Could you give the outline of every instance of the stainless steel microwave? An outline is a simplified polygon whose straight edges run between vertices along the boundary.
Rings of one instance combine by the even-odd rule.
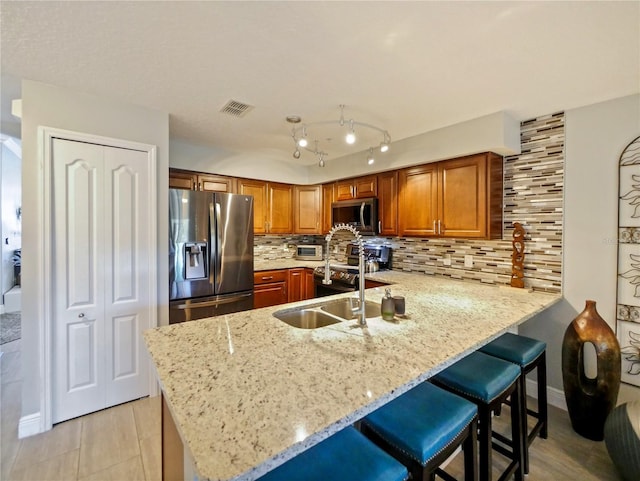
[[[359,199],[340,201],[332,203],[332,225],[343,224],[347,224],[352,226],[358,230],[363,235],[376,235],[378,226],[378,206],[376,198]]]

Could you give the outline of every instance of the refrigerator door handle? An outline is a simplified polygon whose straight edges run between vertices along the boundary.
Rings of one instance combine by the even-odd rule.
[[[220,202],[215,202],[215,207],[216,243],[217,247],[216,254],[216,288],[215,292],[218,293],[220,289],[222,282],[222,258],[224,246],[221,233],[222,229],[221,222],[221,206]]]
[[[198,303],[192,303],[179,304],[173,307],[182,310],[187,309],[196,309],[202,307],[209,307],[232,303],[244,298],[250,297],[254,294],[250,293],[246,293],[235,296],[221,299],[207,301],[203,301]]]

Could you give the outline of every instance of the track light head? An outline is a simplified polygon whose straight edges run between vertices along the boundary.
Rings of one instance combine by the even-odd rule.
[[[368,165],[372,165],[375,161],[374,157],[373,156],[373,148],[370,148],[369,150],[369,154],[367,158],[367,161]]]
[[[350,128],[345,138],[346,143],[351,145],[355,143],[356,139],[356,138],[353,125],[353,120],[351,120],[350,123]]]

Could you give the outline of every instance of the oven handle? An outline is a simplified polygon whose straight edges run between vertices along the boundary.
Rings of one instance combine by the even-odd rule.
[[[355,286],[345,287],[338,285],[334,283],[329,286],[330,285],[325,285],[320,282],[316,281],[316,286],[321,286],[325,288],[325,289],[329,289],[338,292],[353,292],[356,290]]]

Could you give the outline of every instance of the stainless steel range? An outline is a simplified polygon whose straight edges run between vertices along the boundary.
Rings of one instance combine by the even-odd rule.
[[[358,260],[359,252],[357,244],[349,244],[346,251],[347,259],[347,264],[331,264],[330,277],[332,284],[326,285],[322,283],[325,273],[325,267],[321,266],[314,268],[315,297],[320,297],[358,290],[359,285],[358,264]],[[387,246],[371,245],[365,245],[365,251],[364,256],[368,266],[375,266],[375,270],[387,270],[391,268],[391,248]]]

